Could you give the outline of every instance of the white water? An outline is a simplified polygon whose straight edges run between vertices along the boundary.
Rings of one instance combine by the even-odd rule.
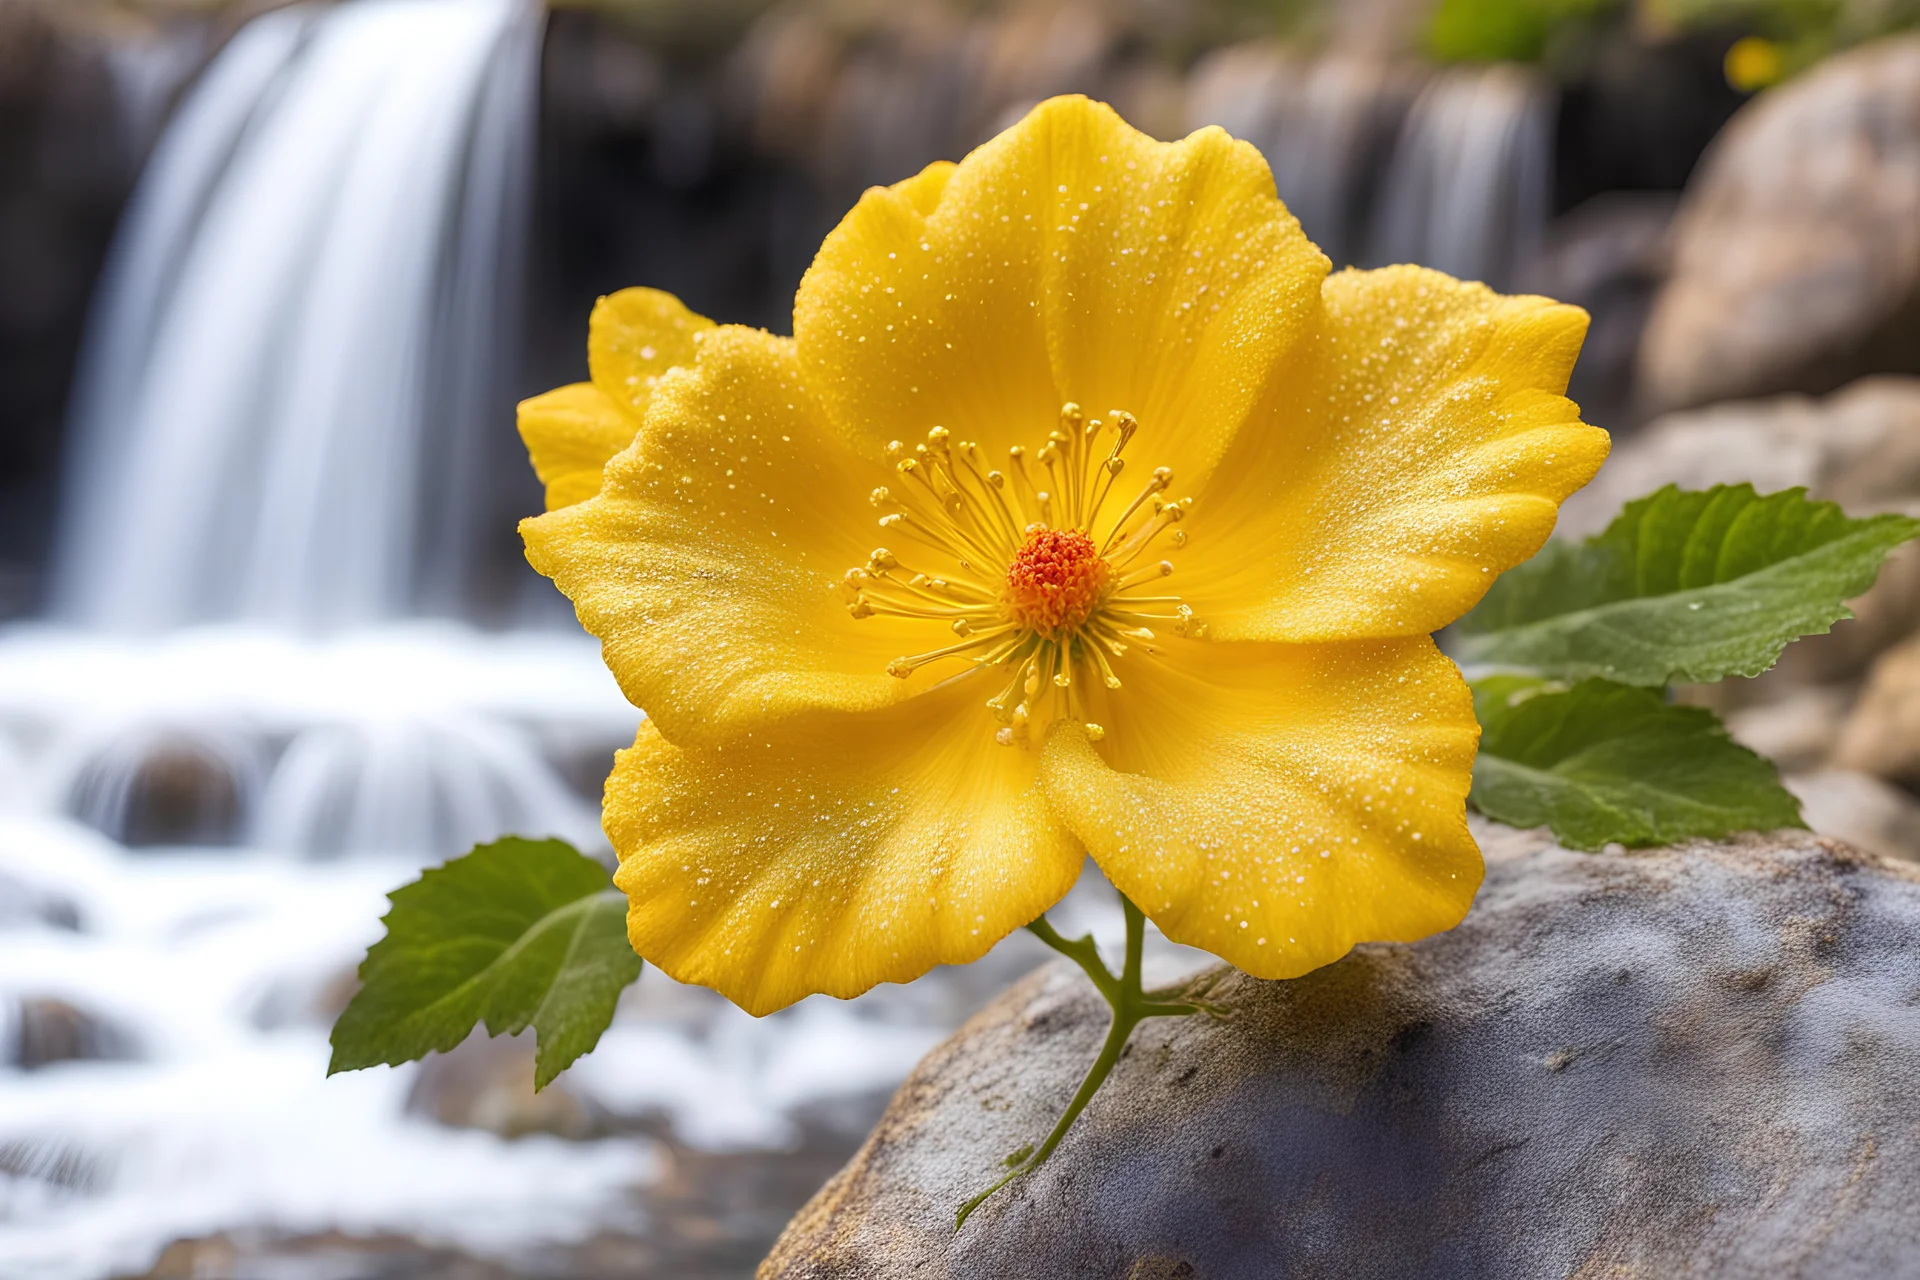
[[[525,194],[540,16],[525,0],[362,0],[329,10],[290,9],[249,23],[190,94],[159,147],[131,207],[104,284],[75,399],[75,454],[55,582],[57,611],[88,626],[141,631],[225,618],[333,628],[411,614],[461,580],[474,511],[447,496],[474,494],[482,422],[508,430],[498,407]]]
[[[279,780],[296,755],[273,744],[290,727],[419,724],[458,714],[488,731],[440,737],[401,765],[395,805],[421,794],[413,773],[429,762],[443,769],[492,733],[514,736],[531,761],[498,778],[552,807],[512,829],[591,840],[592,805],[538,781],[540,745],[564,728],[583,743],[619,741],[634,719],[587,642],[571,637],[486,639],[446,628],[308,642],[262,633],[183,633],[151,647],[33,630],[0,636],[0,767],[11,760],[11,802],[0,814],[0,1063],[14,1052],[7,1020],[24,1001],[65,1000],[108,1028],[122,1060],[61,1062],[27,1071],[0,1066],[0,1274],[12,1280],[85,1280],[147,1268],[171,1239],[223,1231],[413,1235],[509,1259],[604,1228],[646,1229],[634,1195],[661,1167],[652,1142],[632,1136],[575,1143],[444,1128],[406,1110],[420,1067],[326,1076],[329,998],[378,934],[386,891],[413,878],[421,859],[368,841],[326,858],[257,835],[238,848],[131,849],[60,813],[63,791],[86,774],[82,744],[139,741],[136,725],[224,725],[233,758],[259,774],[248,829],[272,824]],[[797,1139],[796,1115],[816,1103],[889,1089],[968,1009],[967,985],[944,973],[845,1004],[817,999],[763,1020],[649,971],[596,1051],[561,1078],[561,1086],[610,1117],[666,1116],[681,1142],[714,1149],[779,1148]],[[1053,916],[1063,928],[1117,941],[1118,909],[1096,878]],[[969,975],[972,990],[991,989],[1043,957],[1038,945],[1019,935]]]
[[[1449,70],[1436,75],[1413,104],[1388,163],[1375,208],[1367,260],[1371,264],[1414,262],[1505,290],[1538,252],[1550,212],[1553,104],[1550,91],[1530,71],[1514,66],[1498,65],[1486,68]]]
[[[1262,149],[1272,168],[1277,190],[1307,232],[1339,266],[1412,262],[1508,288],[1538,250],[1550,211],[1552,90],[1524,69],[1508,66],[1448,69],[1437,73],[1373,56],[1334,54],[1311,58],[1258,47],[1241,47],[1217,55],[1197,71],[1189,99],[1193,124],[1218,124]]]

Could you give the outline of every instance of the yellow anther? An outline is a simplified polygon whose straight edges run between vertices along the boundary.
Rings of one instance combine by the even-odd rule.
[[[1083,726],[1086,736],[1090,742],[1099,742],[1105,739],[1106,733],[1105,729],[1098,723],[1088,722]]]
[[[1164,501],[1173,473],[1160,466],[1127,499],[1116,499],[1116,480],[1130,468],[1121,456],[1139,425],[1124,409],[1091,420],[1071,401],[1033,455],[1046,471],[1030,468],[1027,448],[1010,446],[1004,471],[982,466],[976,441],[957,440],[945,426],[932,426],[919,446],[890,441],[887,452],[904,484],[874,487],[869,496],[881,526],[912,542],[911,567],[883,548],[841,578],[849,615],[936,621],[952,635],[944,646],[892,659],[885,668],[898,679],[949,659],[999,670],[1000,691],[984,704],[1003,727],[994,735],[1001,744],[1034,747],[1042,730],[1063,719],[1086,725],[1091,741],[1105,735],[1089,718],[1088,689],[1121,690],[1115,661],[1139,661],[1156,652],[1149,623],[1193,639],[1207,631],[1176,595],[1152,594],[1145,582],[1171,574],[1174,565],[1154,554],[1156,540],[1182,547],[1185,535],[1169,527],[1182,519],[1191,500]],[[1091,441],[1110,427],[1114,438],[1099,448]]]

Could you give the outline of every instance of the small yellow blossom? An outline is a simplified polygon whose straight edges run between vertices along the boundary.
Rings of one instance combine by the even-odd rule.
[[[824,243],[796,298],[793,339],[697,319],[663,294],[634,289],[603,300],[592,321],[592,380],[525,403],[521,422],[551,509],[523,525],[530,560],[570,597],[628,696],[649,718],[607,782],[604,813],[637,951],[675,978],[711,986],[758,1014],[819,991],[842,997],[976,957],[1064,895],[1087,855],[1169,935],[1271,979],[1307,973],[1365,940],[1414,940],[1458,922],[1483,874],[1463,813],[1478,732],[1464,681],[1430,639],[1548,537],[1560,502],[1601,465],[1608,442],[1562,395],[1587,324],[1584,312],[1407,267],[1334,274],[1277,198],[1261,155],[1215,128],[1163,145],[1084,98],[1058,98],[964,159],[867,194]]]

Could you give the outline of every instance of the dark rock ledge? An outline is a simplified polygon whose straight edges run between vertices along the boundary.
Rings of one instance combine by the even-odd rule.
[[[1049,1165],[1009,1187],[954,1234],[953,1212],[1017,1148],[1043,1134],[1097,1048],[1106,1012],[1076,969],[1055,963],[1020,982],[919,1065],[860,1152],[795,1219],[760,1270],[761,1280],[1262,1278],[1805,1277],[1920,1277],[1920,872],[1800,831],[1639,853],[1576,854],[1520,832],[1499,835],[1479,904],[1459,929],[1414,945],[1372,945],[1302,980],[1274,984],[1216,971],[1214,993],[1232,1017],[1151,1022]]]

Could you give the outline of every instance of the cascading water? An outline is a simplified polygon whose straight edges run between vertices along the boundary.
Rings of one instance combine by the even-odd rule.
[[[471,435],[438,428],[479,418],[500,400],[514,304],[510,264],[525,203],[538,15],[516,0],[390,0],[269,15],[241,32],[179,114],[131,208],[80,378],[74,427],[77,448],[55,587],[56,611],[84,625],[130,631],[233,618],[329,629],[412,614],[429,591],[464,577],[458,551],[475,543],[471,509],[429,498],[472,491]]]
[[[1256,47],[1232,49],[1216,57],[1197,74],[1191,110],[1195,124],[1216,124],[1257,146],[1270,161],[1276,188],[1312,240],[1337,263],[1353,262],[1361,250],[1361,231],[1377,185],[1377,173],[1418,86],[1405,67],[1376,57],[1335,54],[1313,59]]]
[[[1538,251],[1551,210],[1552,96],[1536,76],[1518,67],[1498,65],[1486,68],[1453,70],[1436,75],[1412,106],[1391,157],[1377,201],[1366,258],[1368,265],[1414,262],[1505,290]]]
[[[1553,95],[1537,76],[1517,67],[1454,68],[1440,72],[1370,56],[1336,54],[1310,59],[1267,48],[1229,50],[1201,67],[1191,103],[1194,124],[1218,124],[1261,147],[1272,167],[1278,191],[1308,233],[1337,264],[1416,263],[1508,288],[1539,248],[1550,211]]]

